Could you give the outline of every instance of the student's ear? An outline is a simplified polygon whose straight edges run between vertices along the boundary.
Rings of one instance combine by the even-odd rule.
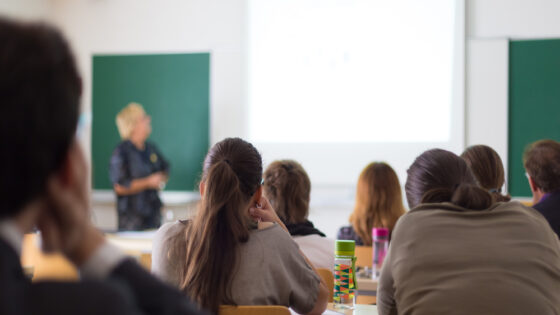
[[[87,165],[84,154],[79,144],[76,139],[74,139],[64,157],[62,164],[57,172],[54,173],[53,176],[58,176],[61,183],[63,187],[76,186],[80,186],[87,181]]]
[[[205,183],[202,181],[201,180],[199,184],[199,188],[200,196],[203,197],[204,195],[205,187]]]
[[[532,193],[538,192],[540,189],[534,180],[531,176],[528,176],[528,179],[529,183]]]
[[[262,185],[260,185],[255,192],[253,196],[253,198],[252,203],[255,204],[259,203],[261,199],[262,195],[262,190],[263,192]]]

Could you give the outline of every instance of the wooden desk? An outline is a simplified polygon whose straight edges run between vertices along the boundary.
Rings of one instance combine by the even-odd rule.
[[[33,281],[48,280],[55,280],[78,281],[78,272],[75,266],[60,254],[44,254],[39,247],[40,239],[37,234],[25,234],[23,242],[21,262],[25,272],[33,272]]]
[[[105,234],[106,239],[112,244],[121,249],[124,253],[137,259],[140,264],[148,270],[151,270],[151,262],[152,240],[157,230],[152,231],[130,232],[125,232],[109,233]]]

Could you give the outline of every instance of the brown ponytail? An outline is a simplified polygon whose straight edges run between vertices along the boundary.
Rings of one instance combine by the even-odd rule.
[[[455,204],[464,208],[475,210],[481,210],[486,209],[491,206],[494,202],[492,195],[485,190],[475,185],[471,184],[460,184],[455,190],[450,201]]]
[[[461,155],[471,170],[479,186],[491,193],[496,201],[507,201],[512,200],[510,196],[501,193],[501,189],[505,182],[505,173],[501,158],[500,157],[497,152],[490,147],[485,145],[475,145],[467,148]]]
[[[433,203],[450,202],[461,207],[474,210],[481,210],[490,207],[494,202],[492,195],[485,190],[477,186],[471,171],[464,160],[451,152],[440,149],[433,149],[425,152],[418,156],[407,172],[408,174],[407,181],[405,187],[407,199],[411,208],[415,207],[421,203]]]
[[[233,304],[231,288],[231,281],[237,264],[237,251],[239,244],[247,241],[249,237],[249,217],[247,211],[252,197],[258,188],[262,177],[262,161],[260,155],[252,145],[238,138],[228,138],[218,143],[211,148],[205,160],[202,179],[205,188],[199,211],[196,216],[186,230],[186,261],[181,289],[192,299],[202,307],[218,314],[219,304]]]

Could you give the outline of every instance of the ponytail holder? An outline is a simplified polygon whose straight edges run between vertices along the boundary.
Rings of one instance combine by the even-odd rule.
[[[224,159],[224,163],[225,162],[229,165],[231,166],[231,163],[229,159]]]
[[[489,192],[490,193],[500,193],[500,191],[501,189],[500,189],[493,188],[488,190]]]
[[[289,164],[282,164],[281,166],[287,171],[289,172],[290,171],[293,169],[293,165]]]

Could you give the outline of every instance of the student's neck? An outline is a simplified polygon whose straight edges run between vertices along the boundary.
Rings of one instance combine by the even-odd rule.
[[[540,202],[543,197],[546,194],[539,189],[533,192],[533,204],[536,204]]]
[[[135,147],[141,150],[144,150],[145,146],[145,139],[142,139],[138,137],[131,137],[129,140],[132,142]]]

